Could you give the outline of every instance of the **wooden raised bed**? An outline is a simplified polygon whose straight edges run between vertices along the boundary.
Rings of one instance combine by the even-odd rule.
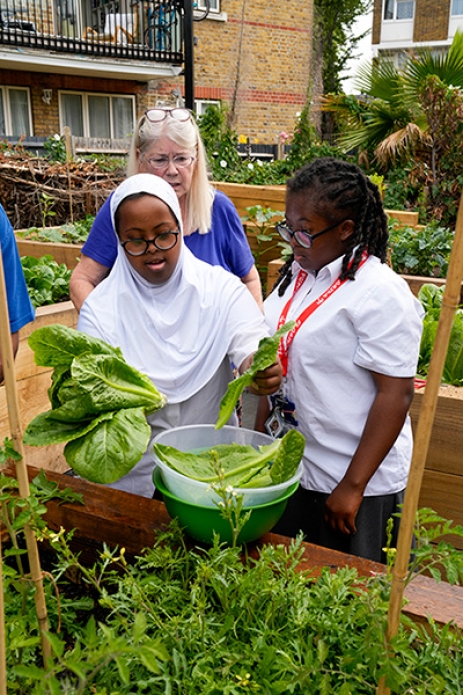
[[[463,463],[461,459],[463,448],[463,389],[443,386],[439,396],[434,425],[429,448],[419,506],[431,507],[442,516],[463,525]],[[71,302],[62,303],[38,309],[35,321],[22,329],[19,351],[15,362],[15,366],[19,403],[23,429],[38,414],[49,409],[50,405],[47,391],[50,385],[51,370],[36,366],[27,339],[31,332],[41,326],[52,323],[59,323],[76,328],[77,314]],[[64,471],[69,468],[62,454],[63,444],[50,447],[26,447],[26,460],[28,464],[49,470]],[[5,389],[4,385],[0,389],[0,441],[10,436]],[[412,426],[416,427],[423,393],[423,389],[417,389],[411,409]],[[455,539],[455,544],[459,547],[463,547],[462,539]]]
[[[246,208],[257,205],[272,208],[279,211],[284,212],[285,208],[286,185],[254,185],[223,182],[214,182],[214,187],[223,192],[231,199],[237,209],[241,217],[247,214]],[[388,216],[395,219],[404,224],[412,226],[418,226],[418,212],[386,209],[385,211]]]
[[[146,547],[152,546],[156,531],[163,528],[169,521],[169,516],[162,502],[134,495],[47,470],[47,478],[57,483],[61,489],[66,487],[82,495],[85,504],[58,504],[52,501],[47,504],[46,521],[52,530],[59,531],[61,527],[68,531],[74,528],[73,547],[80,552],[81,562],[93,563],[96,552],[102,550],[104,543],[111,547],[124,547],[129,556],[137,555]],[[463,587],[449,585],[444,582],[437,584],[429,577],[417,577],[405,591],[406,605],[403,611],[417,622],[426,622],[429,615],[439,624],[445,624],[453,620],[458,627],[463,627]],[[361,577],[386,571],[384,565],[310,544],[304,543],[300,569],[309,571],[317,577],[323,567],[328,567],[334,572],[341,567],[348,566],[356,568]],[[256,558],[262,545],[277,544],[288,545],[290,541],[286,537],[268,533],[258,541],[248,545],[248,553]],[[30,481],[39,473],[38,469],[28,466]],[[7,472],[14,474],[11,468]]]
[[[73,270],[79,261],[82,244],[76,244],[49,242],[43,242],[23,239],[16,234],[16,241],[20,257],[27,256],[31,256],[35,258],[40,258],[46,255],[51,255],[57,263],[66,265],[69,270]]]
[[[37,308],[35,320],[23,328],[20,333],[20,343],[15,362],[15,371],[21,420],[23,430],[36,415],[49,409],[50,405],[47,391],[51,383],[51,368],[38,367],[34,361],[34,355],[27,342],[29,335],[38,328],[49,324],[58,323],[74,328],[77,324],[77,313],[71,301],[63,303]],[[62,471],[69,468],[62,455],[63,445],[56,445],[44,448],[25,446],[25,454],[27,463],[48,469]],[[0,442],[6,437],[10,437],[10,431],[5,386],[0,386]]]
[[[463,461],[462,457],[463,447],[463,388],[443,385],[440,388],[437,405],[426,462],[419,502],[419,507],[430,507],[443,517],[452,521],[463,526]],[[422,388],[416,389],[410,412],[413,430],[416,429],[424,392]],[[454,536],[452,540],[455,546],[463,550],[463,539]]]

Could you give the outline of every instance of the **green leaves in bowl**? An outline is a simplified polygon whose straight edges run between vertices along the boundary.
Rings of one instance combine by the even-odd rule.
[[[228,444],[217,445],[199,453],[183,452],[173,447],[161,444],[154,444],[153,448],[158,459],[176,471],[195,480],[211,484],[223,481],[236,488],[266,487],[284,482],[294,476],[303,456],[305,441],[304,436],[296,430],[290,430],[280,439],[274,440],[271,444],[261,446],[257,449],[250,445]]]

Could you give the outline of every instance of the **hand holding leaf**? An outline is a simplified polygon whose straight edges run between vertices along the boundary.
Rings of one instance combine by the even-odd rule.
[[[240,396],[246,387],[251,386],[258,372],[263,371],[272,365],[276,359],[280,340],[283,335],[291,330],[295,324],[294,320],[284,324],[273,336],[264,338],[260,342],[250,367],[238,378],[229,383],[227,391],[221,401],[218,419],[215,425],[215,429],[219,429],[225,425],[232,414],[236,404]]]

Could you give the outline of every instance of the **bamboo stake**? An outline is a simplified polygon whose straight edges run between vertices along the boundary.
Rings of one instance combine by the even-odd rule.
[[[5,627],[5,614],[4,609],[3,586],[2,557],[2,550],[1,529],[0,532],[0,695],[6,695],[7,691],[6,660],[6,650]]]
[[[397,634],[402,607],[403,596],[410,556],[415,518],[418,506],[419,497],[441,382],[455,312],[460,302],[461,286],[463,275],[463,192],[460,201],[453,243],[439,321],[417,425],[414,437],[414,447],[409,477],[405,495],[398,539],[397,550],[392,576],[391,594],[388,613],[387,642],[388,648],[393,637]],[[389,695],[390,691],[386,686],[383,677],[378,684],[377,695]]]
[[[10,329],[2,255],[0,247],[0,344],[5,382],[10,430],[15,450],[21,455],[21,459],[16,462],[16,472],[20,496],[26,498],[30,495],[28,477],[23,442],[18,397],[17,395],[13,352],[10,335]],[[32,582],[35,588],[35,603],[40,633],[43,659],[45,666],[51,655],[51,649],[50,644],[45,637],[48,627],[47,611],[44,594],[41,568],[36,537],[28,523],[25,527],[25,535]]]

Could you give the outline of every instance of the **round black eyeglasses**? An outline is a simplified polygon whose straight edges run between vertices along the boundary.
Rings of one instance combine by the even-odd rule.
[[[312,247],[314,240],[318,237],[333,229],[344,222],[347,218],[333,224],[313,235],[306,231],[302,230],[298,230],[294,231],[288,227],[286,223],[276,224],[276,228],[281,237],[289,243],[294,236],[297,243],[301,246],[308,249]]]
[[[139,239],[131,239],[121,243],[121,245],[129,256],[141,256],[147,253],[149,248],[149,244],[153,244],[158,250],[167,251],[174,247],[177,243],[180,232],[178,231],[171,231],[157,235],[154,239],[149,240]]]

